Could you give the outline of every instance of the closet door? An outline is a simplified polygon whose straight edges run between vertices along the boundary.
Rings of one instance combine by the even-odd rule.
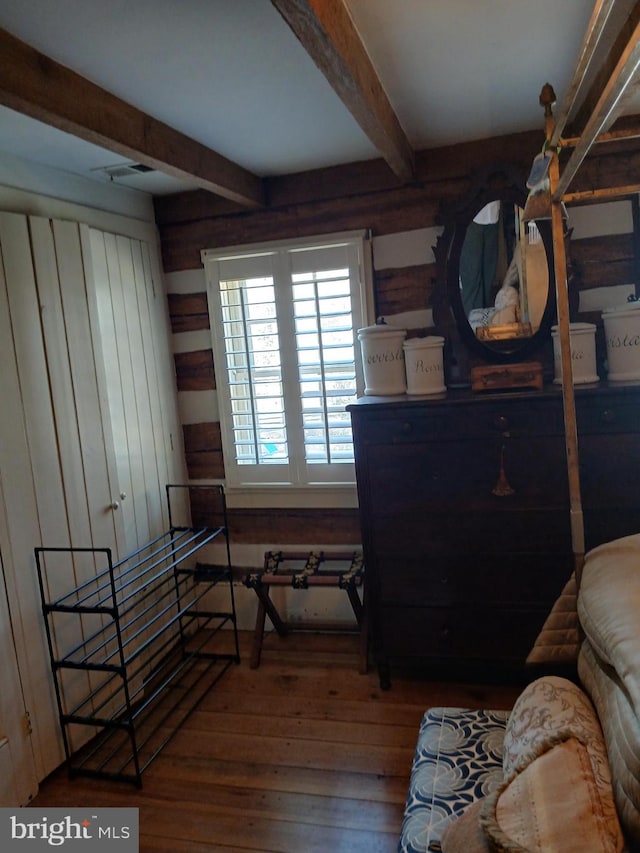
[[[46,547],[64,546],[111,548],[116,556],[125,545],[121,520],[114,506],[118,487],[113,457],[112,434],[99,389],[101,362],[99,344],[94,338],[90,321],[86,266],[78,223],[30,217],[29,222],[37,292],[41,311],[41,325],[55,433],[57,440],[61,503],[66,516],[65,523],[52,524],[55,508],[47,504],[41,511],[46,523],[40,543]],[[76,553],[72,559],[66,554],[46,553],[44,563],[48,595],[51,600],[106,569],[104,555],[95,560],[92,554]],[[65,706],[71,708],[87,694],[87,685],[96,692],[105,678],[95,673],[65,669],[61,675]],[[66,619],[55,616],[57,652],[64,653],[96,628],[91,622],[70,614]],[[75,726],[70,729],[72,750],[77,748],[96,733],[91,728],[81,729]],[[40,454],[33,460],[37,471],[52,462],[53,453]],[[42,503],[47,484],[41,483],[36,492],[38,503]],[[29,412],[26,420],[37,419],[36,412]],[[95,701],[99,703],[102,697],[97,692]]]
[[[24,806],[37,793],[38,785],[30,734],[30,723],[26,713],[15,652],[8,607],[4,587],[0,587],[0,647],[3,651],[2,686],[0,693],[0,807]]]
[[[0,229],[6,309],[1,312],[5,328],[2,332],[3,438],[0,472],[4,488],[6,522],[2,542],[3,565],[19,666],[32,727],[38,778],[42,778],[62,762],[63,755],[33,552],[35,545],[65,547],[69,545],[114,547],[119,539],[111,505],[107,441],[102,427],[78,231],[74,223],[63,223],[57,245],[54,222],[4,213],[0,215]],[[53,553],[46,561],[48,596],[54,598],[80,581],[94,576],[97,568],[88,554],[71,561]],[[64,694],[69,703],[86,694],[89,675],[73,670],[65,675]],[[71,617],[58,624],[59,645],[83,639],[76,620]]]
[[[174,441],[176,409],[173,376],[167,376],[163,354],[168,352],[168,324],[164,314],[166,301],[158,278],[154,276],[149,246],[139,240],[82,227],[83,252],[91,280],[87,289],[96,353],[100,349],[100,361],[104,371],[98,371],[98,381],[103,390],[101,397],[107,408],[103,415],[104,422],[111,424],[117,484],[115,499],[120,503],[119,513],[123,521],[126,547],[121,553],[132,553],[168,529],[168,518],[165,484],[184,481],[174,448],[182,448],[182,443]]]
[[[171,481],[175,467],[171,457],[172,427],[168,414],[175,405],[167,405],[162,384],[167,381],[159,368],[156,320],[156,289],[148,259],[149,247],[140,241],[83,227],[81,231],[85,255],[92,279],[88,292],[94,336],[101,349],[103,398],[108,407],[102,418],[110,423],[118,487],[116,499],[120,499],[128,552],[165,530],[168,523],[164,486]],[[160,326],[161,339],[164,331]]]
[[[49,390],[27,220],[24,216],[2,213],[0,217],[0,250],[2,254],[2,279],[0,317],[0,398],[4,404],[0,408],[0,478],[3,490],[3,524],[0,548],[15,644],[26,704],[33,726],[34,751],[39,779],[60,763],[63,755],[40,603],[33,548],[48,536],[61,545],[68,544],[67,514],[59,463],[55,424]],[[3,656],[13,652],[7,648],[9,636],[4,635]]]
[[[175,381],[172,374],[166,306],[153,245],[97,231],[74,222],[0,213],[0,478],[1,496],[0,552],[11,621],[0,618],[0,653],[6,661],[15,653],[33,729],[32,739],[38,780],[52,771],[64,759],[33,553],[34,546],[111,548],[116,559],[135,549],[166,526],[165,482],[184,482],[182,444],[179,438]],[[91,555],[78,555],[71,562],[66,555],[47,555],[47,595],[53,599],[77,583],[93,577],[98,569]],[[65,679],[65,699],[84,698],[92,679],[87,672],[71,671]],[[83,638],[71,616],[59,629],[60,646]],[[0,761],[6,761],[5,722],[0,708]],[[87,729],[73,746],[95,732]],[[23,709],[15,711],[23,726]]]
[[[23,805],[37,792],[37,780],[42,764],[36,769],[18,666],[18,658],[23,666],[34,663],[33,680],[42,683],[47,677],[44,658],[28,657],[26,639],[30,635],[36,647],[44,640],[41,621],[38,614],[31,541],[38,530],[27,434],[22,414],[22,398],[9,304],[7,275],[12,278],[24,268],[27,272],[25,290],[29,290],[28,273],[30,266],[29,244],[24,218],[0,215],[0,399],[0,409],[0,655],[3,662],[0,695],[0,806]],[[20,611],[9,611],[8,597],[15,601],[23,594],[30,614],[24,623]],[[47,678],[40,702],[54,719],[53,695]],[[58,737],[52,725],[48,730],[54,751]],[[30,682],[25,684],[32,698]],[[16,326],[22,321],[16,316]]]

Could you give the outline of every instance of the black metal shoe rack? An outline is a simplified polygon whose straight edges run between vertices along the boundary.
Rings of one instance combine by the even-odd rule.
[[[221,486],[166,486],[170,528],[134,553],[114,563],[110,548],[34,548],[67,767],[71,776],[80,775],[131,781],[142,787],[142,773],[231,664],[240,661],[224,491]],[[172,519],[171,495],[174,489],[209,489],[217,500],[216,526],[176,527]],[[60,555],[69,556],[63,562],[70,577],[79,563],[93,560],[97,574],[50,601],[47,557],[56,570],[56,588],[60,589]],[[226,541],[226,564],[203,573],[192,564],[198,551],[221,536]],[[206,610],[208,592],[221,583],[228,586],[228,607],[223,611]]]

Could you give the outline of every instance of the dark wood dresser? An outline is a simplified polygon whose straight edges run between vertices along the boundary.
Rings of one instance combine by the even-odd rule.
[[[568,485],[561,390],[553,386],[542,391],[476,394],[466,391],[451,391],[439,398],[366,397],[349,407],[354,433],[361,524],[367,576],[367,602],[374,653],[383,688],[389,686],[392,661],[420,663],[425,672],[483,678],[523,677],[526,658],[545,619],[573,569]],[[587,550],[606,540],[640,531],[640,386],[603,386],[576,387],[582,493]]]

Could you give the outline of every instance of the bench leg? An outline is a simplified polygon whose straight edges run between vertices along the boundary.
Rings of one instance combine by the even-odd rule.
[[[365,675],[368,671],[368,627],[364,608],[357,591],[356,587],[347,587],[347,593],[358,625],[360,630],[359,659],[358,672]]]
[[[266,613],[263,603],[259,599],[257,613],[256,624],[254,629],[254,633],[250,661],[250,668],[253,669],[259,667],[261,655]]]
[[[368,621],[364,613],[360,625],[359,656],[359,665],[358,670],[360,674],[368,674],[368,660],[369,642]]]
[[[357,621],[358,625],[362,627],[363,618],[363,607],[356,588],[354,587],[348,587],[347,592],[353,611]]]
[[[270,598],[268,587],[262,586],[255,589],[259,601],[253,640],[250,662],[250,668],[254,669],[258,667],[260,663],[265,624],[266,615],[268,615],[275,629],[280,636],[285,636],[288,632],[287,627],[280,617],[273,603]]]

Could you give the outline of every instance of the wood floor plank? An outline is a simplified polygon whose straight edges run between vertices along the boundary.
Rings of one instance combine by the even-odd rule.
[[[327,796],[337,795],[358,801],[403,804],[406,798],[409,767],[399,776],[379,776],[329,771],[310,768],[263,764],[258,761],[250,764],[227,760],[219,761],[196,758],[173,757],[166,756],[150,765],[145,777],[145,791],[156,778],[172,778],[182,786],[201,785],[211,778],[223,779],[228,787],[249,788],[258,792],[271,790]]]
[[[237,761],[255,761],[257,749],[262,762],[274,765],[305,767],[323,770],[383,775],[399,775],[403,773],[413,754],[413,747],[402,747],[350,744],[347,749],[343,743],[326,742],[289,738],[274,738],[264,737],[259,734],[249,737],[222,732],[199,732],[194,739],[188,731],[181,730],[163,750],[168,755],[195,756],[222,760],[231,753]]]
[[[215,849],[218,844],[228,844],[231,838],[242,847],[256,848],[268,838],[268,845],[263,848],[281,853],[329,853],[391,853],[397,849],[397,832],[384,833],[284,820],[273,820],[251,816],[239,819],[237,814],[224,813],[217,810],[199,810],[190,805],[181,807],[179,823],[176,827],[175,816],[163,808],[151,805],[147,809],[151,829],[148,834],[153,837],[164,837],[171,831],[176,841],[176,850],[181,850],[181,841],[207,842]]]
[[[214,730],[237,735],[315,740],[346,744],[361,744],[380,745],[413,748],[416,738],[416,730],[413,724],[408,725],[325,720],[308,719],[293,715],[278,716],[270,713],[266,715],[211,712],[208,708],[193,713],[184,724],[183,730],[197,736],[199,732],[207,732]]]
[[[247,667],[232,667],[224,677],[228,690],[242,692],[245,696],[278,697],[297,695],[319,701],[334,698],[343,701],[356,700],[377,702],[385,705],[402,703],[418,705],[423,708],[441,704],[455,704],[487,707],[486,703],[491,699],[492,707],[511,707],[522,687],[511,685],[491,685],[421,680],[413,676],[408,677],[392,676],[391,690],[381,690],[375,671],[360,675],[355,667],[335,664],[329,667],[320,656],[315,658],[305,654],[301,661],[292,656],[284,661],[277,659],[265,659],[257,670],[252,670]]]
[[[418,705],[424,709],[435,705],[446,704],[475,707],[486,707],[491,700],[491,707],[511,707],[514,698],[521,690],[509,686],[490,689],[483,685],[445,684],[441,682],[425,682],[394,679],[391,690],[381,690],[378,685],[377,676],[372,673],[362,676],[356,672],[333,667],[328,674],[320,665],[278,665],[270,662],[255,670],[232,667],[224,677],[229,689],[255,698],[257,702],[269,702],[271,697],[286,697],[293,694],[320,702],[327,699],[336,699],[342,701],[366,701],[377,702],[383,705],[408,704]],[[264,668],[264,673],[257,675]]]
[[[171,838],[165,838],[152,837],[141,839],[138,853],[177,853],[175,845],[175,839]],[[207,843],[183,841],[179,853],[211,853],[212,849],[211,845]],[[216,845],[215,849],[215,853],[261,853],[264,849],[262,846],[258,848],[251,848],[235,846],[226,846]]]
[[[396,853],[418,728],[426,708],[436,706],[510,708],[521,688],[510,686],[438,682],[394,673],[391,690],[380,690],[377,673],[358,674],[357,638],[347,635],[293,635],[282,644],[277,636],[268,639],[259,668],[248,668],[252,632],[241,633],[241,663],[230,667],[144,773],[142,790],[129,783],[79,778],[71,781],[62,768],[43,782],[31,808],[133,806],[140,810],[140,853],[307,853]]]
[[[269,700],[268,715],[279,718],[302,718],[312,720],[324,720],[337,723],[346,722],[363,725],[412,726],[421,720],[425,707],[422,703],[413,704],[405,703],[383,704],[371,699],[337,700],[331,698],[321,699],[305,696],[287,695],[289,696],[271,696]],[[203,712],[232,712],[237,715],[245,714],[254,715],[257,711],[254,698],[240,691],[230,689],[223,691],[212,691],[200,707]]]
[[[178,791],[176,803],[178,809],[187,808],[197,812],[236,814],[238,820],[257,818],[289,821],[379,832],[396,832],[399,814],[398,803],[380,803],[374,814],[362,808],[362,801],[348,798],[329,790],[323,793],[305,794],[298,791],[267,790],[260,788],[234,788],[209,781],[190,791],[187,800],[182,800]],[[175,780],[155,778],[153,785],[144,795],[145,802],[158,801],[168,801],[176,796]]]

